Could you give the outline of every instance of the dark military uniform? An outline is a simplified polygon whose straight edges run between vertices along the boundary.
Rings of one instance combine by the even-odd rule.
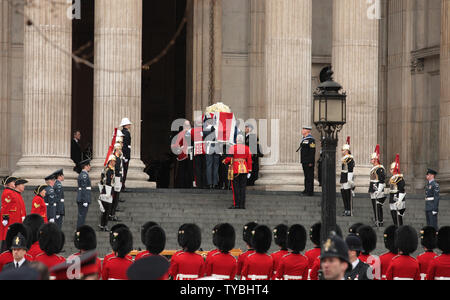
[[[62,184],[59,180],[56,180],[56,181],[53,188],[54,188],[55,193],[56,197],[55,196],[56,208],[56,216],[55,223],[58,225],[59,229],[62,229],[63,221],[65,213],[64,196],[64,192]]]
[[[123,163],[122,156],[119,157],[115,155],[116,161],[114,173],[115,178],[114,179],[114,189],[112,194],[113,196],[113,200],[110,213],[111,218],[109,219],[116,221],[118,221],[117,217],[115,216],[117,209],[119,201],[120,196],[120,192],[122,188],[123,172]]]
[[[91,202],[91,183],[88,172],[82,169],[78,177],[78,188],[77,197],[78,213],[77,228],[85,224],[86,214],[87,216],[89,206]]]
[[[370,174],[370,179],[369,192],[371,199],[375,218],[375,222],[377,226],[383,226],[384,221],[383,220],[383,205],[387,197],[384,194],[384,190],[386,178],[386,173],[385,168],[381,165],[376,165],[371,169]]]
[[[258,179],[259,175],[259,158],[263,157],[263,155],[260,148],[259,141],[259,140],[256,134],[250,133],[246,135],[245,140],[245,145],[249,147],[252,154],[252,172],[250,177],[247,181],[247,186],[254,186],[257,179]]]
[[[439,184],[435,180],[431,180],[425,187],[425,208],[427,224],[429,226],[431,226],[438,230],[438,211],[439,213],[440,189]]]
[[[341,192],[344,204],[344,211],[343,216],[352,216],[352,189],[354,186],[353,179],[353,175],[355,164],[354,159],[352,155],[348,154],[342,158],[342,167],[340,183],[341,183]]]
[[[301,154],[301,161],[304,173],[305,181],[304,180],[305,189],[303,193],[309,195],[313,195],[314,191],[314,170],[315,160],[316,142],[312,135],[308,135],[302,139],[299,149]]]
[[[390,205],[391,213],[393,221],[396,226],[403,226],[403,218],[406,208],[405,198],[406,194],[405,188],[406,184],[402,174],[398,174],[391,177],[390,182],[390,197],[389,201]]]
[[[54,187],[53,187],[49,185],[46,188],[46,194],[44,198],[45,203],[47,207],[47,217],[48,221],[53,223],[56,222],[57,199],[57,195],[56,195]],[[53,174],[50,176],[45,178],[46,181],[50,179],[54,179],[54,175]]]
[[[126,190],[125,189],[125,183],[126,181],[129,164],[131,157],[131,135],[128,129],[123,127],[122,132],[124,136],[123,137],[123,150],[122,148],[123,154],[123,172],[122,191]]]
[[[110,214],[113,200],[113,196],[112,195],[114,183],[115,170],[108,166],[102,174],[101,183],[102,187],[101,188],[101,194],[99,199],[100,209],[102,213],[100,221],[100,229],[103,230],[108,231],[106,227],[108,222],[108,218]]]

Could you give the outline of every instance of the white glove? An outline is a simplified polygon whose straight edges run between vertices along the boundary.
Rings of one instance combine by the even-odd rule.
[[[5,226],[6,227],[8,223],[8,221],[7,220],[3,220],[2,222],[3,226]]]
[[[85,207],[88,207],[88,203],[83,203],[84,208]]]
[[[22,217],[22,223],[24,221],[25,217]]]
[[[437,215],[439,213],[435,211],[432,211],[433,216],[434,215]]]
[[[49,220],[50,223],[54,223],[55,222],[55,218],[54,220],[53,218]]]
[[[56,215],[56,219],[59,219],[60,217],[60,215]]]
[[[126,164],[128,161],[128,159],[124,159],[126,158],[123,159]]]
[[[251,173],[248,173],[247,175],[247,179],[250,179],[251,175]]]

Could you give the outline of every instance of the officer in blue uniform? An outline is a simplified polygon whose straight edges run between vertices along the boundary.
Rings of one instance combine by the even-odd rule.
[[[56,177],[54,173],[52,173],[52,174],[46,177],[45,180],[47,185],[46,190],[46,194],[44,198],[45,204],[46,202],[47,212],[47,218],[50,223],[55,223],[56,221],[56,212],[57,204],[56,202],[57,198],[54,187],[56,181]]]
[[[79,163],[82,170],[78,177],[78,183],[77,200],[78,210],[77,229],[85,224],[86,214],[87,216],[89,206],[91,202],[91,189],[92,191],[91,183],[88,172],[89,172],[91,168],[90,163],[90,158]]]
[[[64,196],[64,192],[62,184],[62,181],[64,181],[64,176],[63,169],[59,169],[61,170],[57,170],[54,174],[56,178],[56,180],[53,188],[54,188],[55,193],[56,197],[55,201],[56,203],[56,217],[55,222],[59,228],[60,229],[62,230],[63,220],[65,215]]]
[[[301,161],[304,173],[305,181],[304,180],[305,190],[301,193],[309,196],[314,196],[314,170],[315,160],[316,142],[314,138],[311,134],[312,126],[304,126],[302,132],[303,137],[301,141],[300,146],[297,150],[297,152],[300,151],[301,155]]]
[[[440,189],[439,184],[435,181],[435,177],[437,174],[437,172],[429,168],[426,175],[428,182],[425,188],[425,210],[426,214],[427,226],[431,226],[438,230],[438,218],[439,206],[440,194],[439,196]]]

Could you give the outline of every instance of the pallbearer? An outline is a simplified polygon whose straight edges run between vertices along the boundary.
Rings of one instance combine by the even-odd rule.
[[[99,186],[100,190],[99,203],[102,214],[100,219],[100,223],[99,227],[100,231],[110,231],[107,227],[108,220],[112,205],[113,201],[113,197],[112,195],[114,183],[115,169],[116,158],[113,154],[108,159],[107,166],[104,170],[101,175],[101,181]]]
[[[56,195],[54,187],[56,181],[56,177],[54,173],[51,174],[45,178],[45,181],[47,185],[46,192],[45,201],[47,208],[47,217],[49,222],[51,223],[55,223],[56,219],[56,209],[57,205],[56,200]]]
[[[390,170],[393,175],[389,181],[390,185],[390,201],[389,199],[391,213],[393,221],[396,226],[403,226],[403,218],[406,208],[405,198],[406,194],[406,189],[405,191],[406,184],[403,176],[404,175],[400,173],[399,156],[397,153],[396,157],[395,162],[392,163]]]
[[[353,207],[352,198],[352,190],[356,187],[353,180],[354,176],[354,172],[355,162],[353,156],[351,155],[350,144],[350,137],[347,137],[347,142],[342,148],[342,162],[341,181],[340,179],[341,187],[341,192],[344,204],[344,209],[343,216],[351,216],[353,215],[352,211]]]

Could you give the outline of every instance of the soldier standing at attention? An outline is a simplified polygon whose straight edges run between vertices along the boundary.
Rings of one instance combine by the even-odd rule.
[[[56,198],[56,194],[54,188],[55,183],[56,179],[54,173],[45,178],[45,181],[47,185],[46,191],[46,195],[44,198],[47,208],[47,218],[50,223],[55,223],[56,219],[56,205],[57,207]]]
[[[110,214],[113,201],[113,188],[114,184],[115,168],[116,158],[113,154],[108,159],[108,163],[101,175],[101,188],[99,200],[100,210],[102,214],[100,218],[100,223],[99,227],[100,231],[104,231],[106,232],[110,230],[107,227],[108,219]]]
[[[303,137],[301,141],[300,147],[296,150],[301,152],[301,161],[303,169],[305,180],[304,182],[305,190],[301,193],[308,196],[314,196],[314,170],[315,158],[316,144],[315,140],[311,134],[312,126],[304,126],[302,130],[302,135]]]
[[[56,217],[55,222],[62,231],[62,227],[65,213],[64,198],[64,192],[62,184],[62,181],[64,181],[64,177],[63,170],[62,168],[54,173],[56,178],[55,185],[54,183],[54,188],[56,196]]]
[[[438,216],[439,206],[440,194],[439,196],[440,189],[439,184],[435,181],[435,177],[437,174],[437,172],[429,168],[426,175],[428,182],[425,188],[425,208],[427,224],[429,226],[431,226],[438,230]]]
[[[352,211],[353,207],[352,202],[352,190],[354,187],[354,180],[353,182],[355,162],[350,150],[350,137],[348,137],[347,142],[342,148],[342,162],[341,181],[340,179],[341,187],[341,192],[344,204],[344,211],[342,216],[352,216]]]
[[[90,163],[90,158],[79,163],[82,170],[78,177],[78,185],[77,200],[78,210],[77,229],[85,224],[86,214],[87,216],[89,206],[91,202],[91,183],[88,172],[89,172],[91,168]]]
[[[371,156],[371,162],[373,166],[370,172],[370,179],[369,192],[371,199],[375,217],[374,220],[376,227],[383,227],[384,223],[383,218],[383,205],[386,199],[384,192],[386,176],[386,172],[384,167],[380,163],[380,156],[379,145],[377,145],[375,151]]]
[[[123,135],[123,148],[122,150],[124,158],[123,159],[123,175],[122,188],[122,192],[125,192],[125,183],[126,181],[129,164],[131,157],[131,135],[129,131],[129,128],[130,130],[132,124],[128,118],[123,118],[120,126],[124,128],[121,131]]]
[[[403,218],[406,208],[405,198],[406,194],[406,189],[405,191],[406,184],[403,176],[400,172],[399,163],[399,156],[397,153],[396,160],[391,165],[391,170],[390,170],[393,175],[390,180],[390,202],[389,200],[391,212],[394,224],[398,227],[403,225]]]

